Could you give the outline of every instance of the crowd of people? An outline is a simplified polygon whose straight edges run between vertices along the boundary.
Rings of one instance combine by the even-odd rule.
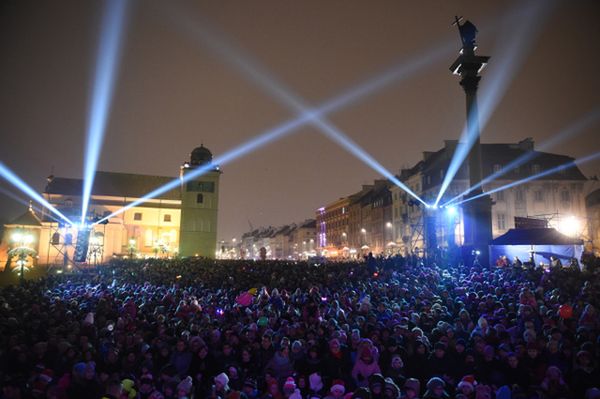
[[[0,398],[143,398],[252,399],[547,398],[600,398],[600,334],[600,282],[595,269],[557,268],[547,270],[508,265],[501,267],[423,265],[418,259],[370,259],[365,262],[315,264],[311,262],[255,261],[219,261],[195,258],[166,260],[115,261],[88,271],[69,274],[51,274],[46,278],[0,289]]]

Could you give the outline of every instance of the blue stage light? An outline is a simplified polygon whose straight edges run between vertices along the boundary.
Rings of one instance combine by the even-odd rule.
[[[122,41],[121,37],[123,32],[129,1],[125,0],[107,0],[101,24],[100,40],[88,113],[88,121],[84,157],[82,204],[81,222],[85,221],[97,166],[102,147],[116,79]]]
[[[553,10],[548,4],[536,1],[531,1],[520,9],[520,14],[517,21],[506,19],[505,28],[505,34],[501,34],[500,48],[494,52],[494,63],[490,64],[490,69],[480,91],[481,102],[472,114],[467,118],[479,118],[478,123],[467,123],[461,135],[460,143],[457,147],[446,172],[435,203],[439,204],[444,194],[468,155],[478,136],[478,132],[467,127],[479,126],[482,132],[498,104],[506,92],[512,80],[528,54],[534,40],[538,35],[544,22]]]
[[[447,206],[443,208],[445,209],[448,216],[453,217],[457,215],[458,214],[458,210],[456,206]]]
[[[511,188],[546,176],[564,171],[577,165],[583,164],[600,158],[600,151],[574,160],[570,162],[557,166],[520,180],[498,187],[475,196],[464,199],[456,204],[459,205],[478,198]]]
[[[67,217],[48,202],[39,194],[29,186],[10,169],[0,161],[0,176],[1,176],[32,199],[58,216],[63,220],[70,224],[74,224]]]

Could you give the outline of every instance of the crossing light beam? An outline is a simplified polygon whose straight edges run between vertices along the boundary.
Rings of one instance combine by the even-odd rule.
[[[100,39],[88,113],[87,131],[84,155],[82,206],[81,223],[85,221],[97,166],[101,151],[112,100],[122,45],[122,39],[129,0],[107,0],[101,23]]]

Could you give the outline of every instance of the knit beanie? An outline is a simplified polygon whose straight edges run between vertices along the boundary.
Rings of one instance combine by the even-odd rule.
[[[225,372],[221,373],[214,378],[214,381],[217,382],[221,383],[223,386],[227,387],[228,381],[229,383],[229,378]]]
[[[311,389],[312,390],[317,392],[322,390],[323,386],[323,383],[321,377],[318,373],[314,373],[309,376],[309,385]]]
[[[332,385],[330,389],[330,393],[331,391],[332,393],[336,391],[341,392],[341,394],[342,396],[345,392],[345,385],[343,380],[335,379],[337,380],[333,380]]]
[[[188,376],[182,380],[178,385],[177,387],[178,391],[184,391],[188,396],[191,392],[193,384],[193,379],[189,376]]]
[[[283,390],[293,392],[296,388],[296,384],[293,377],[288,377],[285,382],[283,386]]]

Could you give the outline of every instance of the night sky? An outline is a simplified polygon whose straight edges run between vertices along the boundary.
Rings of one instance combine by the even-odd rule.
[[[121,60],[99,168],[108,171],[177,176],[180,165],[201,142],[217,155],[297,115],[184,29],[180,17],[206,25],[257,62],[308,104],[317,105],[385,71],[451,43],[451,50],[405,80],[398,80],[330,116],[329,120],[393,172],[419,161],[423,151],[439,150],[445,139],[458,139],[465,120],[465,95],[448,68],[459,53],[460,41],[452,20],[460,14],[475,23],[481,32],[478,53],[492,57],[483,74],[482,89],[493,70],[501,48],[524,38],[514,38],[517,27],[492,28],[503,14],[523,5],[525,1],[265,1],[133,2],[127,19]],[[88,108],[103,5],[102,1],[44,1],[4,0],[0,6],[0,159],[41,193],[51,169],[56,176],[81,177]],[[515,142],[530,136],[539,144],[600,105],[600,1],[560,1],[544,20],[518,68],[482,133],[482,142]],[[222,167],[218,239],[228,240],[248,230],[248,219],[254,226],[279,225],[312,217],[316,208],[359,189],[379,175],[313,128],[308,127]],[[600,150],[599,123],[551,150],[577,158]],[[23,212],[23,206],[0,194],[0,218],[9,219]],[[600,162],[582,167],[587,176],[600,174]],[[0,188],[18,192],[3,180]]]

